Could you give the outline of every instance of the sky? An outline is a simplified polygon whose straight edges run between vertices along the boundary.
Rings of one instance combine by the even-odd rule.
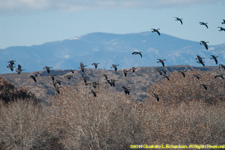
[[[166,34],[185,39],[195,41],[209,41],[209,45],[225,44],[225,32],[218,32],[220,26],[225,28],[225,24],[221,24],[222,20],[225,19],[225,0],[0,0],[0,49],[2,49],[13,46],[26,46],[37,45],[53,41],[58,41],[78,37],[89,33],[98,32],[113,33],[117,34],[136,33],[149,31],[153,28],[160,28],[160,32]],[[209,30],[199,24],[199,22],[208,22]],[[176,21],[174,17],[178,17],[183,18],[183,25]]]

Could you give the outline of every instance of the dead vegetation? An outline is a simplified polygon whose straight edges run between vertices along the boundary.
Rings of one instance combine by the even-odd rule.
[[[42,108],[40,105],[33,105],[32,101],[19,101],[6,104],[1,103],[0,108],[0,149],[129,149],[131,144],[146,144],[150,145],[173,144],[187,145],[192,144],[199,144],[224,145],[225,133],[225,101],[224,79],[213,77],[217,74],[213,72],[187,71],[184,78],[179,72],[174,72],[169,75],[170,80],[163,79],[150,87],[148,91],[149,97],[145,102],[137,102],[131,95],[126,95],[123,91],[119,92],[103,83],[93,90],[96,92],[96,98],[91,91],[92,87],[86,86],[82,82],[76,86],[68,86],[60,89],[60,93],[51,99],[51,106]],[[159,95],[159,103],[152,95],[153,92]],[[200,79],[193,77],[193,74],[199,74]],[[207,86],[207,91],[202,85],[203,84]]]

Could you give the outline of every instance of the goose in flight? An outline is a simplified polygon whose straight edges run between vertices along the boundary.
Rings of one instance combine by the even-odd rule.
[[[94,97],[97,97],[97,93],[93,90],[91,90],[91,94],[92,93]]]
[[[182,70],[178,71],[181,73],[184,78],[185,78],[185,72],[187,71]]]
[[[200,45],[204,45],[207,51],[208,49],[208,47],[207,43],[210,43],[207,41],[208,42],[204,41],[200,41]]]
[[[203,84],[200,84],[200,87],[202,87],[206,90],[208,90],[207,85]]]
[[[174,20],[179,21],[180,21],[181,25],[183,25],[183,21],[182,20],[184,19],[177,17],[173,17],[177,19]]]
[[[203,61],[204,58],[203,58],[200,56],[198,54],[196,59],[198,60],[197,63],[199,63],[203,65],[204,67],[205,65]]]
[[[128,71],[129,70],[124,69],[123,68],[123,73],[126,78]]]
[[[21,68],[23,67],[19,64],[17,70],[16,68],[16,73],[17,71],[19,75],[22,71],[25,71]]]
[[[219,74],[214,76],[216,77],[214,78],[219,78],[219,77],[223,79],[225,79],[223,75],[224,74]]]
[[[202,22],[199,22],[201,26],[202,25],[206,26],[207,29],[208,27],[207,23],[208,24],[209,23]]]
[[[211,55],[211,58],[209,59],[214,59],[215,63],[218,64],[217,56],[218,58],[218,56]]]
[[[14,66],[10,63],[7,67],[8,69],[9,67],[12,72],[14,70]]]
[[[132,52],[132,55],[140,55],[142,58],[142,53],[140,52],[134,51],[136,52]]]
[[[110,68],[114,68],[115,71],[117,71],[117,66],[120,66],[117,64],[118,65],[112,64],[112,67]]]
[[[200,79],[200,75],[198,74],[193,74],[193,77],[197,78],[199,80]]]
[[[159,102],[159,95],[154,93],[150,95],[152,95],[155,99],[156,97],[157,102]]]
[[[219,68],[221,68],[225,69],[225,65],[221,64],[220,63]]]
[[[83,73],[84,71],[84,67],[88,66],[86,65],[84,65],[81,61],[80,65],[79,69],[80,68]]]
[[[97,69],[98,65],[99,64],[101,63],[93,63],[91,64],[95,66],[95,69]]]
[[[35,83],[37,82],[36,79],[35,75],[30,75],[29,79],[30,78],[33,79]]]
[[[124,86],[121,87],[124,89],[124,93],[127,95],[131,94],[130,93],[130,89],[128,87]]]
[[[165,67],[165,63],[164,62],[166,59],[161,60],[163,59],[158,59],[157,63],[161,63],[163,67]]]
[[[42,69],[45,69],[49,74],[50,72],[50,68],[51,68],[53,67],[46,66]]]
[[[224,20],[220,23],[225,24],[225,19],[222,19]]]
[[[225,31],[225,28],[221,27],[217,27],[219,28],[219,31]]]
[[[160,28],[156,29],[155,30],[153,27],[152,32],[157,32],[160,37],[160,31],[159,33]]]

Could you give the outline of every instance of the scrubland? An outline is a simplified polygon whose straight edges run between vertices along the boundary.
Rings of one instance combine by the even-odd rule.
[[[11,85],[6,81],[0,80],[0,96],[1,100],[0,107],[0,149],[47,149],[110,149],[130,149],[130,144],[141,144],[156,145],[169,144],[180,145],[199,144],[224,145],[225,133],[225,80],[220,78],[215,78],[214,72],[191,71],[187,71],[185,78],[178,72],[172,72],[170,76],[170,80],[164,79],[158,81],[148,88],[147,92],[148,96],[143,102],[137,101],[135,97],[113,90],[106,85],[102,83],[95,89],[96,93],[96,98],[90,91],[90,87],[83,85],[82,82],[76,86],[66,86],[60,89],[60,94],[55,95],[50,102],[51,106],[45,106],[38,102],[35,97],[24,89],[22,96],[18,92],[23,89],[6,89],[12,93],[5,92],[5,87]],[[159,102],[151,95],[154,93],[159,95]],[[193,74],[199,74],[200,79],[193,78]],[[203,84],[207,86],[207,90],[201,85]],[[5,102],[6,97],[8,97],[11,94],[9,99]],[[13,97],[11,95],[17,95]]]

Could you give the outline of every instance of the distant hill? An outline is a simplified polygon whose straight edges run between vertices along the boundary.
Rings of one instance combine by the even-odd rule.
[[[107,85],[108,90],[114,90],[118,92],[123,92],[122,86],[130,87],[131,92],[131,96],[135,99],[142,101],[147,97],[147,89],[151,87],[152,84],[163,79],[161,75],[155,69],[164,69],[161,67],[138,67],[135,72],[129,71],[127,77],[124,76],[122,70],[119,70],[116,72],[112,70],[96,69],[85,69],[84,73],[79,70],[72,73],[68,70],[53,70],[50,72],[52,75],[56,75],[54,79],[58,79],[62,81],[62,86],[61,84],[60,89],[66,86],[75,86],[79,84],[84,84],[81,78],[83,74],[87,77],[88,83],[96,82],[101,84]],[[28,77],[33,73],[22,73],[19,75],[15,73],[5,74],[0,74],[0,76],[14,84],[18,87],[24,87],[29,91],[35,94],[35,96],[45,102],[47,102],[52,96],[57,95],[57,93],[54,88],[53,83],[49,75],[46,71],[40,71],[40,76],[37,77],[37,83]],[[209,71],[213,71],[217,74],[221,73],[218,67],[204,67],[182,66],[171,66],[164,68],[168,71],[166,75],[170,75],[170,72],[184,70],[194,70]],[[115,88],[110,86],[107,82],[103,76],[103,74],[107,74],[109,79],[116,79],[116,84]],[[72,75],[72,78],[69,80],[65,78],[65,75]],[[90,85],[87,86],[87,92],[93,87]],[[131,68],[127,68],[128,71]]]
[[[135,67],[161,66],[157,62],[158,58],[166,59],[166,65],[183,65],[202,66],[196,63],[195,57],[198,55],[205,57],[206,66],[216,66],[215,62],[209,58],[211,54],[218,56],[219,63],[225,64],[225,44],[219,45],[209,45],[209,49],[207,52],[202,44],[201,45],[197,42],[186,40],[163,34],[160,36],[151,32],[140,32],[142,33],[124,34],[96,33],[91,33],[83,36],[65,40],[47,43],[41,45],[27,46],[17,46],[4,49],[0,49],[0,73],[8,73],[12,72],[6,67],[9,60],[16,60],[16,65],[21,64],[25,72],[30,72],[40,70],[47,65],[53,67],[53,69],[78,69],[79,63],[82,62],[87,65],[88,68],[93,68],[92,63],[96,62],[100,63],[98,68],[106,69],[110,69],[112,64],[119,64],[119,69]],[[134,51],[141,51],[143,55],[143,59],[138,55],[130,55]]]

